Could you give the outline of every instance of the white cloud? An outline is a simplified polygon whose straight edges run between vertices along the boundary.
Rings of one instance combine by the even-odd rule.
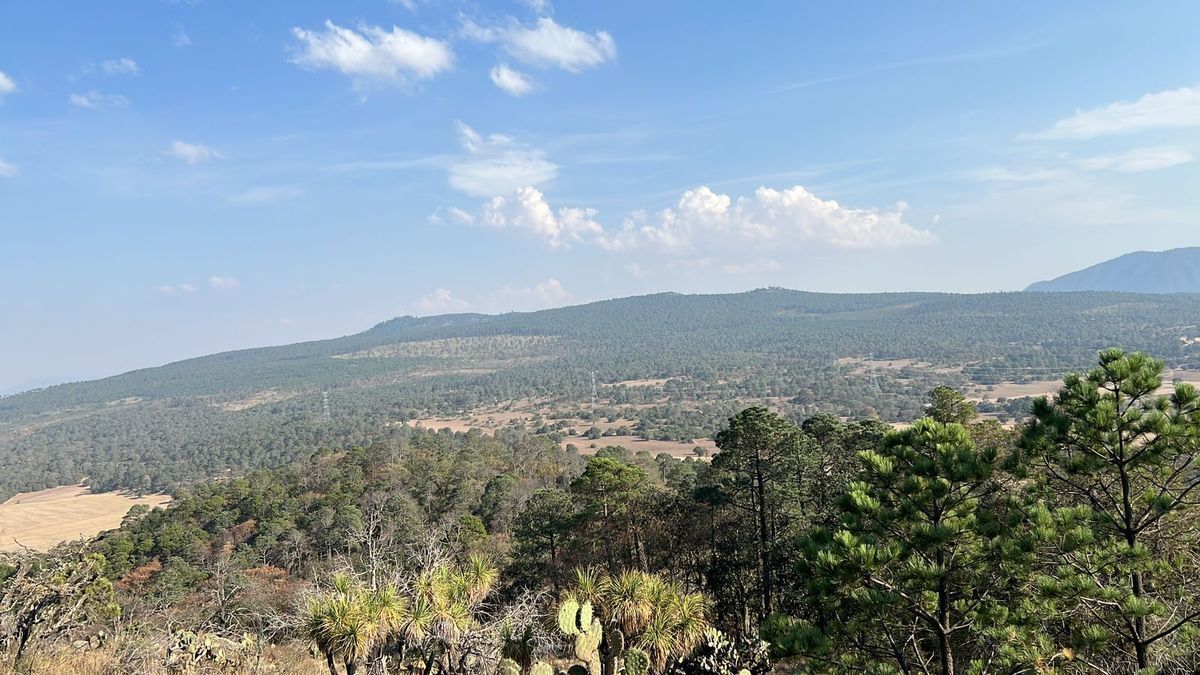
[[[938,239],[932,232],[914,227],[903,218],[907,205],[902,202],[889,211],[849,207],[816,196],[798,185],[783,190],[761,187],[751,196],[734,198],[703,186],[684,192],[673,209],[668,207],[651,218],[643,211],[633,211],[618,229],[608,230],[597,220],[598,212],[590,208],[551,208],[541,192],[531,187],[520,188],[512,195],[495,196],[482,206],[479,222],[491,228],[520,230],[536,234],[554,249],[584,242],[611,251],[649,249],[675,255],[689,255],[705,251],[718,255],[750,250],[772,252],[782,247],[791,249],[808,242],[843,248],[884,248],[930,244]]]
[[[296,187],[284,185],[278,186],[257,186],[230,197],[230,203],[240,206],[256,206],[290,200],[301,196],[302,191]]]
[[[181,283],[183,284],[158,286],[154,289],[163,294],[169,295],[173,295],[177,293],[187,293],[185,294],[195,293],[198,289],[196,285],[189,283]]]
[[[463,23],[463,35],[467,38],[486,43],[498,42],[512,58],[527,64],[543,68],[555,67],[575,73],[615,60],[617,54],[616,43],[606,31],[588,33],[558,24],[552,18],[542,16],[532,28],[513,21],[503,26],[485,27],[468,20]]]
[[[515,96],[521,96],[531,92],[535,89],[536,83],[526,75],[502,63],[493,67],[490,72],[490,78],[497,87],[509,94]]]
[[[0,71],[0,101],[6,95],[14,93],[17,91],[17,87],[14,81],[2,71]]]
[[[185,31],[182,26],[177,26],[172,36],[172,45],[177,48],[191,47],[192,41],[189,35]]]
[[[126,56],[121,58],[102,61],[99,67],[107,76],[124,75],[139,75],[139,67],[136,61]]]
[[[443,208],[439,207],[429,218],[430,223],[435,224],[441,224],[445,222],[447,218],[458,224],[467,225],[473,224],[476,220],[476,216],[471,213],[457,207],[453,207]]]
[[[128,98],[124,96],[116,94],[103,94],[94,90],[82,93],[71,93],[68,99],[69,104],[76,107],[90,109],[113,108],[123,108],[128,106],[130,102]]]
[[[528,6],[536,15],[546,15],[553,12],[553,8],[551,2],[548,0],[522,0],[524,4]]]
[[[430,294],[419,299],[412,304],[418,315],[432,315],[461,312],[471,308],[471,303],[456,297],[449,289],[438,288]]]
[[[494,134],[484,137],[466,124],[458,122],[460,143],[468,156],[454,163],[449,168],[449,182],[452,187],[472,196],[486,196],[511,193],[522,187],[537,186],[549,181],[557,176],[558,166],[545,159],[543,151],[524,146],[509,136]]]
[[[200,144],[194,144],[176,140],[169,146],[168,153],[174,157],[188,164],[193,165],[213,159],[221,157],[220,153],[210,147]]]
[[[235,277],[229,276],[214,276],[216,275],[210,277],[209,284],[212,288],[225,290],[238,288],[240,286],[240,282]]]
[[[652,222],[637,212],[627,219],[623,229],[596,242],[602,246],[614,250],[643,246],[679,252],[714,245],[790,246],[804,242],[815,242],[842,248],[872,248],[927,244],[937,240],[931,232],[917,229],[904,220],[905,203],[890,211],[846,207],[833,200],[820,199],[800,185],[782,190],[759,187],[752,196],[733,199],[703,186],[684,192],[675,208],[663,209]]]
[[[311,31],[296,27],[292,32],[302,47],[292,62],[305,67],[333,69],[353,78],[357,86],[373,83],[404,85],[414,80],[429,79],[450,68],[453,62],[453,53],[447,43],[393,26],[390,31],[374,26],[361,26],[358,31],[338,26],[327,20],[324,31]]]
[[[570,301],[572,296],[556,278],[549,278],[530,287],[516,287],[508,283],[494,291],[488,301],[489,310],[493,312],[514,311],[531,311],[564,305]]]
[[[507,228],[523,229],[533,233],[546,241],[552,247],[564,247],[576,242],[591,241],[603,236],[603,227],[594,219],[598,212],[589,208],[561,208],[556,212],[547,204],[542,193],[532,187],[525,187],[517,190],[513,196],[495,196],[484,205],[481,221],[486,226],[500,229]]]
[[[0,158],[0,177],[7,178],[15,177],[19,171],[18,166],[10,162],[8,162]]]
[[[1200,126],[1200,88],[1183,87],[1178,89],[1146,94],[1135,101],[1119,101],[1106,106],[1089,110],[1078,110],[1070,117],[1060,120],[1047,130],[1020,136],[1026,139],[1088,139],[1103,135],[1134,132],[1157,128],[1172,128]]]
[[[1193,162],[1195,158],[1191,152],[1181,148],[1171,147],[1148,147],[1134,149],[1115,155],[1091,157],[1079,161],[1080,167],[1089,170],[1110,170],[1129,173],[1136,173],[1150,171]]]

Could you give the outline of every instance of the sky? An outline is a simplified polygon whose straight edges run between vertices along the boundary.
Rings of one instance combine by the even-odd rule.
[[[728,292],[770,286],[819,291],[1006,291],[1134,250],[1200,245],[1200,2],[674,2],[514,0],[490,3],[451,0],[36,2],[0,2],[0,393],[101,376],[222,350],[349,334],[398,315],[522,311],[652,292]]]

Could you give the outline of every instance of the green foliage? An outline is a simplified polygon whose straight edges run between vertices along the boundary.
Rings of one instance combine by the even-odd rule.
[[[393,319],[360,334],[341,338],[207,356],[91,382],[73,383],[0,398],[0,498],[18,491],[75,483],[85,477],[97,489],[163,490],[174,494],[182,487],[212,476],[278,466],[302,458],[318,447],[341,448],[387,440],[398,432],[392,423],[419,414],[469,410],[489,402],[535,397],[562,403],[588,400],[593,370],[603,384],[665,375],[672,378],[665,387],[605,386],[600,391],[611,406],[640,405],[641,434],[686,440],[709,435],[744,401],[786,398],[801,417],[821,411],[905,422],[922,414],[924,392],[937,385],[964,386],[964,377],[909,367],[901,373],[838,360],[917,359],[939,365],[965,366],[964,376],[979,383],[1052,377],[1084,365],[1098,343],[1154,351],[1178,365],[1196,356],[1196,346],[1179,342],[1178,327],[1192,325],[1200,310],[1200,296],[1151,296],[1116,293],[946,295],[922,293],[834,295],[767,289],[722,296],[660,294],[526,314]],[[463,375],[484,362],[493,372]],[[327,391],[331,414],[326,421],[323,402]]]
[[[695,653],[684,659],[669,671],[670,675],[738,675],[745,672],[751,675],[764,675],[772,670],[768,652],[769,646],[766,642],[750,637],[731,638],[718,630],[712,629],[706,632]]]
[[[965,425],[977,417],[977,412],[973,404],[967,400],[959,391],[947,386],[938,386],[929,392],[929,406],[926,414],[936,421],[946,424],[955,423]]]
[[[623,667],[623,675],[648,675],[650,671],[650,658],[642,649],[632,648],[624,652]]]

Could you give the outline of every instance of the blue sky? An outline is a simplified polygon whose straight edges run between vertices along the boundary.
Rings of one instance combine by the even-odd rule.
[[[0,30],[0,392],[71,379],[89,378],[219,350],[346,334],[399,314],[523,310],[656,291],[713,292],[776,286],[825,291],[1011,290],[1124,252],[1200,244],[1200,39],[1200,6],[1193,2],[934,3],[496,2],[358,0],[340,2],[3,2]]]

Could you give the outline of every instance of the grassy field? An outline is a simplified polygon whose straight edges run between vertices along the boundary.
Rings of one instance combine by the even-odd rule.
[[[0,505],[0,551],[18,550],[23,546],[37,550],[46,550],[58,543],[94,535],[102,531],[117,527],[130,508],[136,504],[155,506],[171,501],[167,495],[149,495],[137,498],[121,493],[93,493],[85,486],[75,485],[17,494]]]

